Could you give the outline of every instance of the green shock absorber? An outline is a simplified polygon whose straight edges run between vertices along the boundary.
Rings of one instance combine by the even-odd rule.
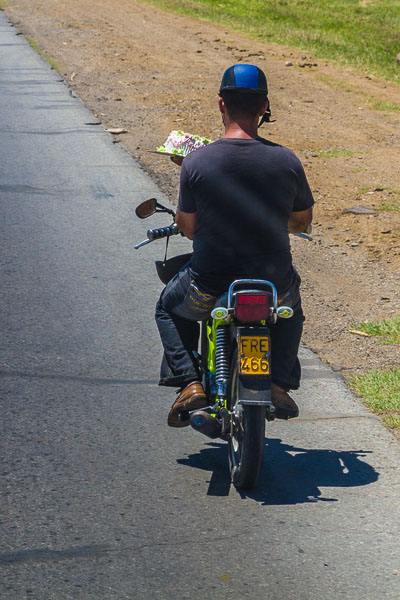
[[[227,386],[229,378],[229,327],[226,325],[218,325],[216,328],[215,337],[216,341],[215,354],[215,381],[217,389],[217,398],[225,403],[227,395]]]

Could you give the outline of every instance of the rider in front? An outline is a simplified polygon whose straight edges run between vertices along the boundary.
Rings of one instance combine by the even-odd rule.
[[[178,396],[168,415],[168,426],[181,428],[190,422],[179,419],[179,412],[203,408],[208,404],[201,382],[193,352],[198,349],[199,321],[208,318],[218,298],[235,279],[253,278],[271,281],[278,290],[278,303],[291,306],[294,311],[292,319],[280,319],[271,328],[272,398],[277,418],[287,419],[299,416],[298,406],[287,392],[299,388],[301,370],[297,355],[304,321],[299,290],[300,278],[293,266],[288,233],[304,232],[312,221],[313,198],[301,162],[289,149],[258,136],[259,119],[270,114],[266,76],[256,65],[238,64],[228,68],[223,75],[219,93],[219,107],[226,133],[221,139],[186,156],[182,163],[176,223],[185,236],[194,242],[192,260],[167,284],[156,306],[156,319],[164,349],[160,385],[178,387]]]

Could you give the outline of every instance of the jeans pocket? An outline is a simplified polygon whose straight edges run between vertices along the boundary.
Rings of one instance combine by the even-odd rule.
[[[218,297],[201,291],[196,284],[192,280],[187,291],[184,303],[186,307],[193,311],[194,314],[198,314],[200,319],[208,317],[215,305],[217,298]]]

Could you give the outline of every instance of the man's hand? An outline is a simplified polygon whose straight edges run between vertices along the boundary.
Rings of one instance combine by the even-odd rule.
[[[175,221],[178,227],[188,239],[193,240],[196,224],[196,213],[189,213],[183,212],[178,209],[176,214]]]
[[[288,229],[289,233],[302,233],[306,232],[307,228],[312,222],[313,209],[311,208],[304,211],[292,212],[289,218]]]
[[[175,155],[170,157],[171,161],[177,165],[180,166],[182,165],[183,159],[184,157],[179,155]]]

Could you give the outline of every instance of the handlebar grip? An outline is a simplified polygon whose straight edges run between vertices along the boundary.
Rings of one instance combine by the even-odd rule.
[[[175,223],[170,226],[147,230],[147,236],[150,241],[167,237],[181,233],[180,231]]]

